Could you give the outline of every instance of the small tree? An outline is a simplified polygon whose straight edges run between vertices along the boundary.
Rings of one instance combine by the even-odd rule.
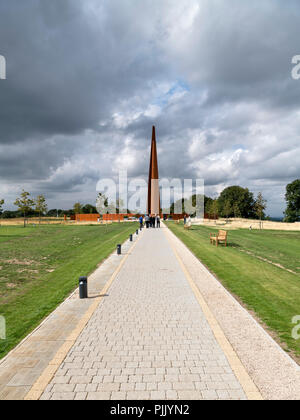
[[[243,188],[239,186],[231,186],[224,189],[221,193],[218,199],[219,209],[221,215],[225,214],[224,213],[224,205],[228,199],[232,208],[236,203],[239,207],[240,211],[243,218],[250,218],[255,215],[254,211],[254,207],[255,201],[253,195],[247,188]]]
[[[212,220],[213,214],[213,199],[210,203],[208,203],[207,208],[207,212],[210,220],[211,218]]]
[[[124,201],[122,199],[118,198],[116,201],[116,213],[119,214],[123,212],[124,210],[125,212],[124,205]]]
[[[82,212],[85,214],[93,214],[97,213],[97,211],[96,207],[90,204],[87,204],[82,207]]]
[[[3,209],[4,199],[0,199],[0,217],[2,215],[3,211]]]
[[[254,207],[255,213],[258,217],[260,221],[260,229],[262,229],[262,220],[265,216],[264,211],[266,208],[267,201],[264,199],[261,192],[259,192],[256,199]]]
[[[300,179],[297,179],[292,182],[286,186],[286,191],[285,198],[287,203],[287,207],[284,213],[285,217],[284,221],[287,222],[293,223],[294,222],[300,221]]]
[[[215,222],[216,221],[219,211],[219,209],[218,200],[216,199],[214,200],[213,200],[211,208],[212,213],[214,217]]]
[[[42,195],[38,195],[35,201],[35,211],[37,211],[39,215],[39,225],[41,221],[41,215],[46,213],[47,211],[47,206],[45,197]]]
[[[99,214],[101,215],[106,214],[108,206],[108,199],[104,194],[100,193],[99,193],[96,199],[96,208]]]
[[[34,206],[34,200],[28,197],[30,197],[30,193],[25,191],[24,188],[19,198],[17,198],[14,204],[14,205],[18,207],[21,213],[23,214],[24,218],[24,228],[26,225],[26,214],[31,211],[32,211],[32,207]]]
[[[76,202],[78,203],[75,203],[73,207],[75,214],[80,214],[82,210],[82,204],[80,202]]]
[[[211,205],[213,200],[212,198],[205,196],[204,197],[204,212],[208,214],[209,214]]]
[[[239,206],[237,203],[235,203],[233,209],[234,217],[236,218],[240,218],[241,216],[241,214]]]
[[[231,205],[229,200],[226,200],[224,205],[223,212],[226,218],[228,219],[228,218],[232,212],[232,210]]]

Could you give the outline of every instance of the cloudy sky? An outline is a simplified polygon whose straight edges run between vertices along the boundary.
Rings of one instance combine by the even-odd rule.
[[[279,217],[284,209],[285,185],[300,176],[300,81],[291,77],[292,57],[300,53],[300,4],[298,0],[163,0],[0,0],[0,52],[7,60],[7,80],[0,80],[0,198],[6,198],[6,208],[14,208],[12,203],[23,187],[33,194],[45,193],[50,208],[70,208],[75,201],[94,203],[96,196],[96,184],[99,178],[115,176],[119,169],[127,169],[130,177],[147,176],[152,124],[157,126],[160,177],[204,178],[206,195],[215,196],[226,186],[237,185],[247,187],[256,194],[261,190],[268,201],[267,214]]]

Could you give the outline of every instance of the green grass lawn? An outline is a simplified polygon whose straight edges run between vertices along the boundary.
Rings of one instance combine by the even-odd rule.
[[[137,228],[137,223],[115,223],[110,225],[66,226],[55,226],[51,225],[31,227],[0,227],[0,315],[5,316],[7,329],[7,340],[0,340],[0,359],[32,330],[50,313],[77,287],[79,275],[89,275],[103,259],[116,249],[116,245],[125,241]]]
[[[257,315],[275,335],[285,350],[290,351],[300,360],[300,341],[292,339],[291,332],[294,326],[291,321],[294,316],[300,314],[300,232],[284,231],[264,231],[239,229],[228,231],[229,247],[210,245],[209,233],[218,230],[214,227],[194,226],[188,231],[184,231],[183,224],[177,224],[170,222],[166,224],[218,278],[224,286],[240,299],[248,309],[253,310]],[[262,261],[258,257],[266,258],[269,262]],[[283,269],[269,263],[280,264]],[[286,271],[283,267],[294,272]]]

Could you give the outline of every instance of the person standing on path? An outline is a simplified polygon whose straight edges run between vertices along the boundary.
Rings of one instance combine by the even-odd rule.
[[[140,226],[141,230],[143,227],[143,217],[141,216],[139,218]]]
[[[157,228],[160,228],[160,217],[161,216],[157,215],[156,220],[156,224]]]
[[[149,217],[148,213],[145,217],[146,228],[148,229],[149,227]]]
[[[152,215],[151,220],[151,224],[152,228],[155,228],[155,215]]]

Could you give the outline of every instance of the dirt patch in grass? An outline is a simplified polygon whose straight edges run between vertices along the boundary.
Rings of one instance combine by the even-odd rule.
[[[256,258],[260,260],[268,263],[273,265],[277,267],[293,274],[297,275],[299,273],[294,272],[293,270],[289,269],[278,263],[276,263],[272,261],[262,257],[258,256],[251,252],[243,249],[237,248],[239,247],[233,247],[239,250],[241,252],[243,252]]]
[[[27,265],[27,266],[35,264],[40,264],[36,261],[32,260],[27,260],[21,261],[15,258],[13,259],[5,260],[1,260],[2,263],[10,264],[21,265]]]
[[[38,270],[26,269],[19,269],[18,268],[17,273],[24,273],[22,272],[31,273],[39,273],[39,272]]]

